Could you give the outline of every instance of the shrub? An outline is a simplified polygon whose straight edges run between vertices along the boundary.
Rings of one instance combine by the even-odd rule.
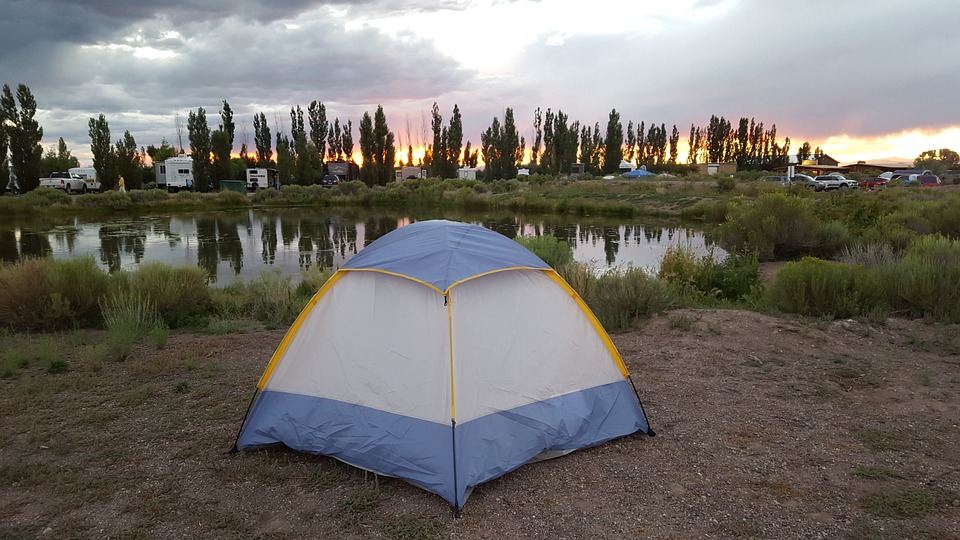
[[[727,221],[718,227],[717,232],[723,246],[729,250],[744,252],[756,251],[760,260],[784,259],[801,252],[815,242],[819,221],[813,214],[810,201],[796,196],[779,193],[762,194],[753,202],[738,201],[731,206],[727,217]]]
[[[757,257],[752,253],[744,254],[730,253],[722,261],[718,261],[712,249],[706,254],[698,258],[691,248],[679,246],[670,246],[661,261],[657,277],[681,288],[693,291],[699,295],[711,298],[734,300],[738,300],[746,296],[760,283],[759,264]]]
[[[938,235],[918,238],[906,251],[902,259],[892,264],[880,265],[877,270],[883,286],[886,299],[894,311],[906,316],[916,317],[929,316],[939,320],[954,322],[960,322],[960,290],[957,286],[960,281],[960,241],[948,239]]]
[[[613,270],[605,273],[598,278],[590,297],[588,304],[606,330],[617,330],[629,328],[639,318],[643,318],[677,306],[677,294],[665,282],[655,279],[641,269],[631,268],[623,271]]]
[[[55,204],[70,205],[72,201],[70,195],[63,191],[57,189],[46,187],[39,187],[21,196],[20,199],[21,203],[37,207],[48,207]]]
[[[727,176],[719,176],[716,181],[717,190],[722,193],[730,192],[734,190],[736,186],[736,181],[733,177]]]
[[[102,319],[99,303],[101,298],[107,294],[110,280],[109,276],[98,267],[92,255],[87,255],[55,262],[50,269],[49,278],[52,306],[57,306],[57,299],[61,299],[64,310],[58,314],[50,313],[51,325],[58,328],[77,327],[98,327]]]
[[[369,191],[369,189],[365,183],[359,180],[351,180],[351,181],[340,183],[339,188],[344,195],[351,196],[357,195]]]
[[[515,241],[532,252],[551,267],[555,269],[573,262],[573,253],[572,249],[568,243],[551,235],[545,235],[543,236],[517,237]]]
[[[314,296],[334,273],[334,269],[330,268],[322,268],[319,266],[315,265],[301,272],[302,279],[296,288],[296,295],[307,300]]]
[[[88,194],[77,197],[77,206],[103,208],[115,211],[127,209],[133,205],[133,200],[127,192],[111,191],[107,191],[100,194]]]
[[[116,361],[123,361],[131,354],[133,345],[155,326],[157,321],[156,309],[147,297],[139,292],[121,290],[108,295],[101,304],[104,320],[104,324],[109,333],[109,337],[107,341],[107,350],[110,358]]]
[[[216,196],[218,205],[233,208],[245,207],[250,205],[250,201],[245,194],[232,191],[220,191]]]
[[[131,200],[135,204],[145,204],[169,200],[169,195],[166,191],[159,189],[150,189],[148,190],[132,190],[127,193]]]
[[[51,302],[49,276],[53,263],[52,259],[44,258],[28,258],[0,268],[0,325],[7,326],[13,330],[26,332],[44,330],[49,322],[47,312]]]
[[[852,267],[842,263],[830,262],[810,257],[806,257],[798,262],[789,263],[779,270],[769,292],[769,297],[774,307],[782,311],[810,316],[840,318],[861,315],[868,315],[885,308],[877,276],[871,270],[860,266]]]
[[[251,315],[255,318],[262,321],[271,326],[277,326],[291,322],[300,310],[293,303],[293,297],[291,293],[291,277],[282,275],[278,270],[268,270],[261,273],[259,279],[247,284],[246,290],[251,306]]]
[[[161,318],[172,327],[182,326],[192,318],[204,314],[210,306],[210,294],[207,285],[207,276],[204,270],[198,267],[184,266],[173,266],[160,262],[152,262],[144,264],[129,276],[129,287],[131,291],[141,295],[153,305]]]

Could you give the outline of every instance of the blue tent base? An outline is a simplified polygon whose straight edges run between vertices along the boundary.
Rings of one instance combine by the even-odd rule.
[[[237,443],[240,450],[257,449],[281,443],[295,450],[330,456],[354,466],[388,476],[398,477],[444,498],[457,510],[462,509],[471,488],[504,475],[550,451],[565,453],[649,429],[629,382],[625,380],[492,414],[460,424],[440,424],[334,400],[280,392],[264,391],[259,395]]]

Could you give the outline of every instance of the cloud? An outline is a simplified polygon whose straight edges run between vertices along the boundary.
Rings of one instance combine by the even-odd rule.
[[[590,11],[580,5],[514,0],[345,0],[333,3],[304,0],[173,0],[161,4],[124,0],[9,0],[0,23],[0,83],[26,83],[35,93],[48,140],[63,136],[80,157],[88,143],[86,118],[104,113],[115,135],[129,129],[143,146],[174,137],[173,116],[203,106],[213,119],[223,99],[229,100],[241,129],[260,110],[282,125],[291,107],[323,100],[330,116],[358,125],[362,114],[382,103],[391,128],[401,136],[409,122],[415,140],[423,129],[423,116],[436,101],[447,120],[455,102],[463,113],[465,139],[477,144],[481,132],[508,107],[513,108],[521,134],[531,139],[534,108],[561,110],[585,125],[604,124],[611,109],[617,108],[623,121],[676,124],[685,137],[691,123],[706,126],[711,115],[755,118],[795,141],[877,140],[900,132],[944,133],[959,121],[950,113],[960,74],[949,62],[960,55],[960,38],[951,26],[960,18],[960,2],[879,0],[866,4],[813,0],[799,4],[756,0],[592,1]]]

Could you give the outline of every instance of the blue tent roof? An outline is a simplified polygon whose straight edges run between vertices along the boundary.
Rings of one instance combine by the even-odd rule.
[[[655,174],[646,170],[642,169],[635,169],[635,170],[624,173],[621,176],[624,178],[635,178],[645,176],[654,176]]]
[[[546,269],[551,268],[534,254],[513,240],[496,232],[477,225],[441,220],[432,220],[412,224],[393,231],[369,244],[341,268],[348,270],[378,270],[406,276],[429,284],[441,291],[446,291],[456,283],[481,274],[511,268],[525,268]]]

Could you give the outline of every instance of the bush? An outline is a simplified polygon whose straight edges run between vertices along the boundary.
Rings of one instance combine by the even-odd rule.
[[[49,323],[48,310],[51,301],[49,276],[53,263],[52,259],[44,258],[28,258],[0,268],[0,325],[6,326],[16,331],[30,332],[44,330]]]
[[[210,294],[207,285],[207,276],[204,270],[198,267],[186,266],[172,266],[158,261],[144,264],[129,276],[129,288],[133,293],[141,295],[154,306],[159,316],[171,327],[178,327],[188,323],[192,319],[206,313],[210,305]]]
[[[251,307],[250,315],[270,326],[278,326],[292,322],[303,306],[294,304],[294,298],[291,292],[291,277],[282,275],[278,270],[267,270],[262,272],[259,279],[248,283],[245,291]]]
[[[103,208],[115,211],[128,209],[133,205],[133,201],[131,197],[127,192],[111,191],[107,191],[99,194],[87,194],[76,197],[76,203],[78,206],[92,208]]]
[[[57,189],[46,187],[40,187],[20,196],[21,203],[37,207],[48,207],[55,204],[70,205],[72,201],[70,195],[63,191]]]
[[[948,239],[938,235],[918,238],[906,251],[902,259],[893,264],[882,265],[877,268],[887,301],[895,312],[905,316],[916,317],[928,316],[935,319],[953,322],[960,322],[960,289],[957,285],[960,281],[960,241]]]
[[[128,195],[134,204],[145,204],[157,202],[166,201],[170,198],[168,193],[166,191],[159,189],[151,189],[147,190],[132,190],[128,192]]]
[[[721,261],[717,261],[713,250],[698,258],[692,249],[681,246],[670,246],[662,259],[657,276],[662,280],[705,297],[730,300],[739,300],[751,293],[760,283],[759,264],[757,257],[752,253],[744,254],[730,253]]]
[[[543,236],[517,237],[515,241],[532,252],[551,267],[557,269],[572,262],[573,260],[573,251],[568,243],[551,235],[545,235]]]
[[[653,278],[642,269],[630,268],[623,271],[612,270],[598,277],[587,302],[603,326],[608,330],[619,330],[631,327],[637,319],[648,317],[653,314],[675,307],[678,299],[675,291],[664,282]]]
[[[736,186],[736,181],[733,177],[727,176],[719,176],[716,181],[717,190],[722,193],[730,192],[734,190]]]
[[[852,267],[842,263],[830,262],[806,256],[798,262],[789,263],[779,270],[769,292],[769,298],[773,306],[781,311],[810,316],[840,318],[862,315],[871,315],[886,308],[878,278],[873,271],[861,266]]]
[[[354,180],[342,183],[338,186],[344,195],[351,196],[357,195],[369,191],[368,186],[363,182],[359,180]]]
[[[245,207],[250,205],[250,201],[245,194],[232,191],[220,191],[216,196],[218,205],[233,208],[238,208]]]
[[[810,201],[796,196],[779,193],[762,194],[754,202],[737,201],[729,210],[727,221],[718,227],[717,232],[723,246],[730,251],[748,252],[755,251],[760,260],[785,259],[800,253],[812,244],[816,244],[815,239],[820,223],[813,213]]]
[[[87,327],[98,327],[102,319],[99,302],[107,293],[110,281],[109,276],[97,266],[92,254],[65,260],[55,261],[48,273],[51,298],[51,307],[62,306],[58,313],[51,312],[49,318],[52,326],[56,328]]]

